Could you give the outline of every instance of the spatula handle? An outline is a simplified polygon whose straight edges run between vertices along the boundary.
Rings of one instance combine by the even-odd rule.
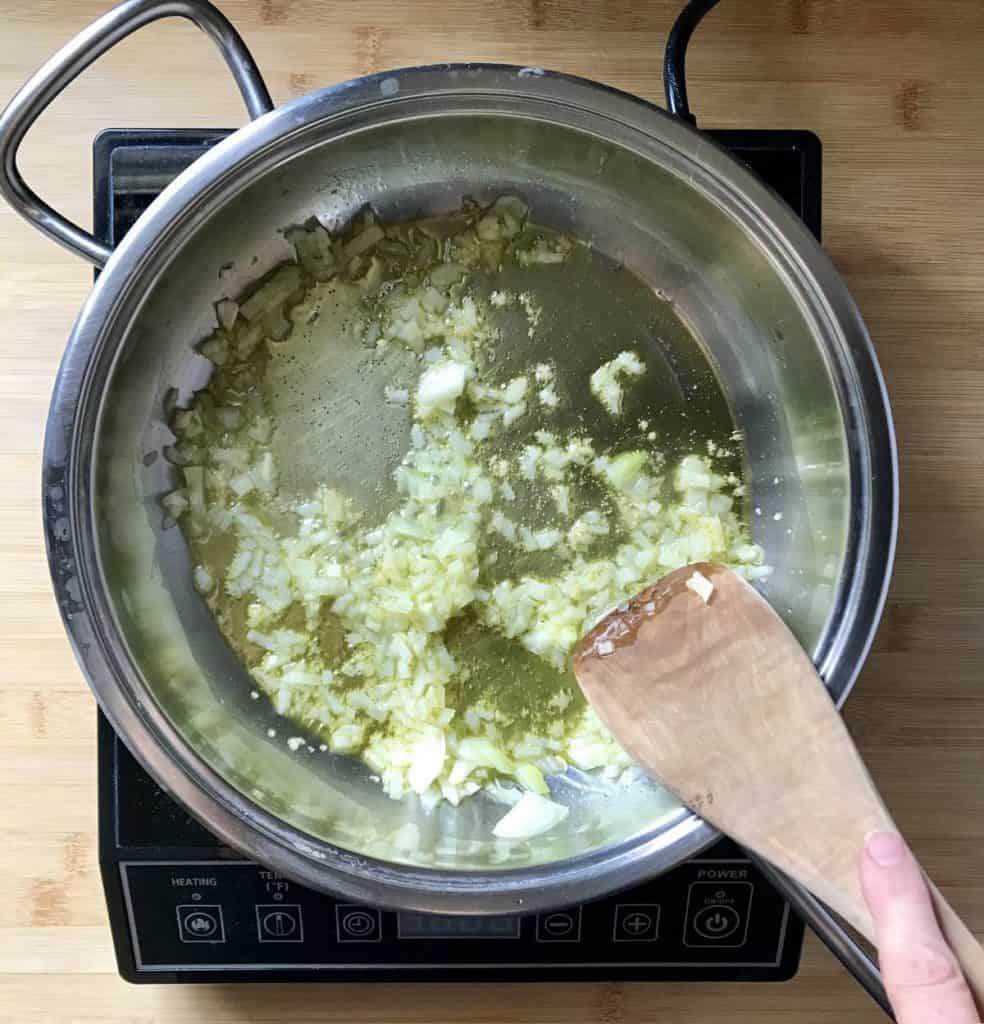
[[[928,882],[938,920],[945,938],[953,951],[976,1001],[978,1012],[984,1020],[984,950],[970,931],[933,883]]]
[[[771,850],[771,858],[775,867],[790,874],[792,879],[819,895],[866,938],[873,946],[877,946],[873,923],[857,882],[859,857],[849,857],[843,864],[827,863],[823,879],[818,879],[812,870],[803,871],[803,865],[788,861],[779,850]],[[940,928],[962,971],[976,1003],[978,1011],[984,1021],[984,950],[976,938],[933,883],[927,880]],[[864,978],[832,947],[835,953],[864,985]],[[894,825],[887,819],[879,828],[894,829]],[[864,841],[859,834],[858,847]],[[826,942],[826,935],[819,935]]]
[[[846,967],[881,1008],[891,1017],[892,1011],[877,967],[849,932],[812,893],[767,861],[748,851],[761,871],[811,928],[837,959]],[[984,1020],[984,950],[935,885],[927,879],[935,910],[941,929],[961,968]]]
[[[756,848],[758,852],[832,908],[874,946],[877,946],[874,925],[860,888],[858,868],[865,835],[873,831],[897,830],[865,772],[865,785],[857,785],[852,793],[844,793],[845,803],[859,813],[854,829],[846,828],[829,841],[827,861],[820,868],[816,862],[806,862],[777,842],[767,840]],[[940,928],[964,975],[975,1000],[978,1011],[984,1021],[984,948],[931,881],[927,879]]]

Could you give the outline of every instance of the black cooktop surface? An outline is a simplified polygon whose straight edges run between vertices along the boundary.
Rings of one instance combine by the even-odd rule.
[[[258,865],[243,860],[194,821],[151,780],[99,716],[100,861],[120,974],[130,981],[385,980],[743,980],[776,981],[791,978],[798,965],[804,926],[735,845],[725,841],[661,877],[607,898],[545,914],[495,918],[476,918],[397,913],[312,892]],[[113,130],[102,133],[94,144],[94,224],[97,235],[114,245],[173,177],[229,132]],[[709,133],[769,183],[820,237],[821,146],[814,134],[795,131],[723,131]]]

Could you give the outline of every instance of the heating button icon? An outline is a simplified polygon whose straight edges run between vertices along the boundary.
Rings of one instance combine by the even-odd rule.
[[[185,943],[222,943],[226,941],[221,905],[197,904],[178,905],[176,909],[179,940]]]

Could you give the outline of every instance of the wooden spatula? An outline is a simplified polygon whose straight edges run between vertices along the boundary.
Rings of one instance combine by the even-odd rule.
[[[873,923],[861,893],[858,870],[865,837],[874,830],[897,830],[814,666],[784,622],[754,588],[725,567],[701,563],[675,571],[608,616],[580,642],[573,663],[580,686],[603,722],[639,765],[706,820],[802,884],[875,945]],[[984,1010],[984,951],[938,890],[932,888],[938,919],[977,999]]]

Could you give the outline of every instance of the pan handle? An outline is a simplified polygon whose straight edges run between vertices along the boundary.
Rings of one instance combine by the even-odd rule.
[[[842,923],[812,893],[767,861],[746,849],[746,854],[812,930],[891,1020],[895,1018],[876,963]]]
[[[664,57],[664,87],[668,111],[696,126],[696,120],[690,111],[686,83],[686,51],[691,38],[702,19],[715,7],[719,0],[690,0],[675,21],[668,37]]]
[[[240,35],[220,11],[206,0],[125,0],[90,25],[46,62],[24,85],[0,114],[0,193],[15,210],[41,231],[69,250],[99,267],[109,260],[112,250],[91,234],[61,215],[39,197],[24,181],[17,166],[17,153],[24,136],[43,111],[80,73],[117,43],[146,24],[165,17],[180,17],[188,19],[209,36],[219,49],[241,92],[251,119],[255,119],[272,110],[273,102],[257,67]]]

